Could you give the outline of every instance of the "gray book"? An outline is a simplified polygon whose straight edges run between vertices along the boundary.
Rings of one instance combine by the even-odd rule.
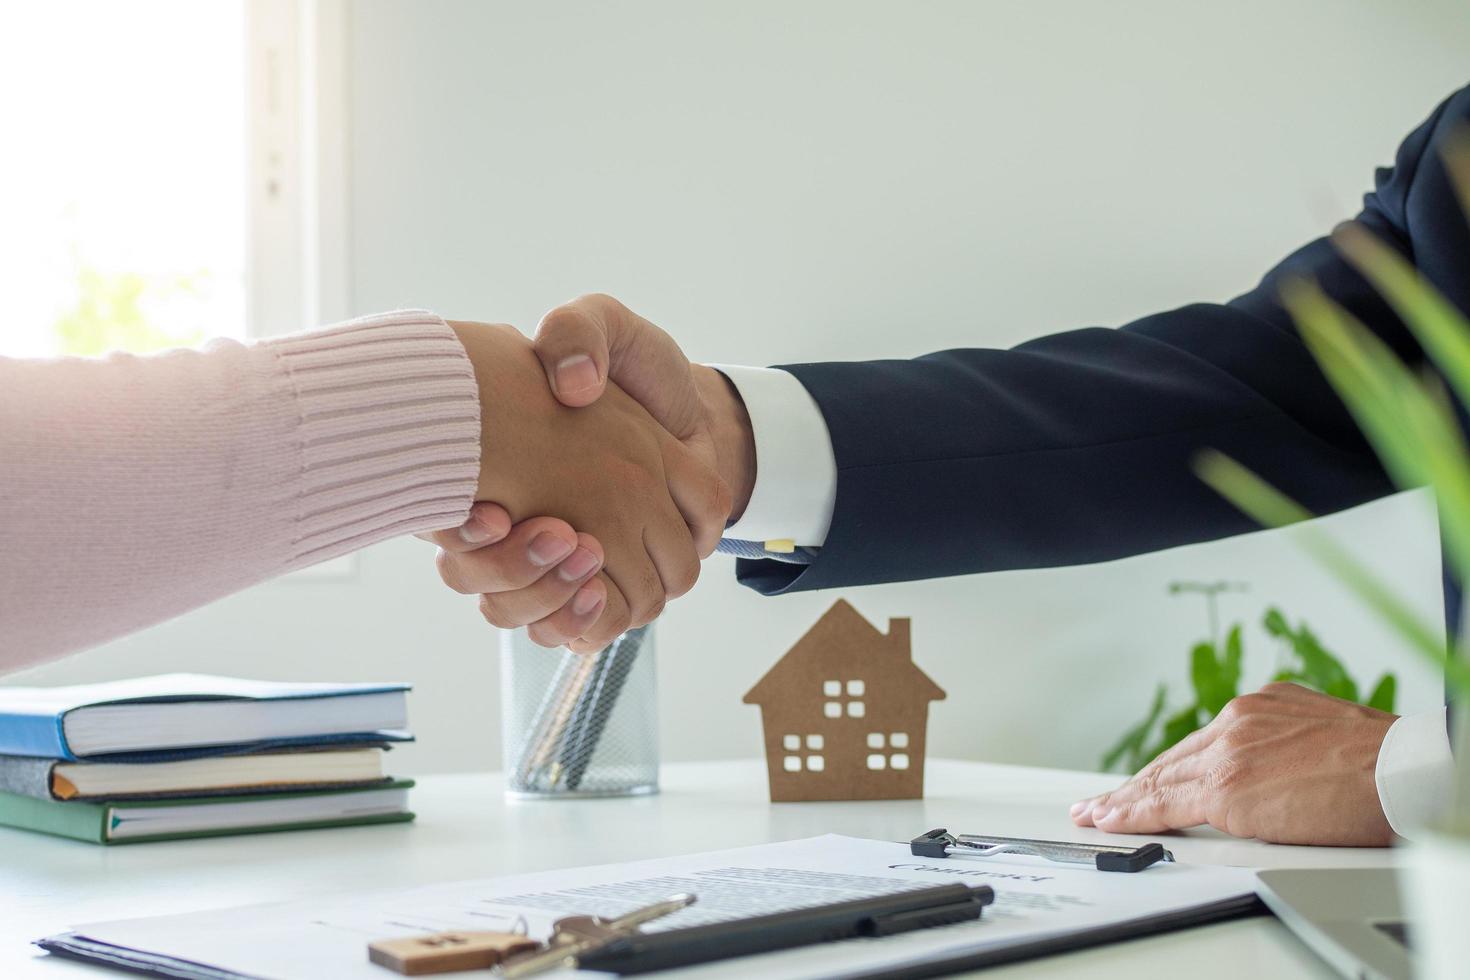
[[[51,789],[51,771],[56,764],[56,760],[41,758],[14,756],[0,756],[0,791],[44,799],[54,799]]]
[[[113,800],[245,795],[291,791],[328,790],[370,786],[387,782],[382,761],[386,743],[347,746],[335,745],[304,747],[288,750],[198,757],[148,762],[68,762],[45,758],[0,755],[0,791],[45,800]]]

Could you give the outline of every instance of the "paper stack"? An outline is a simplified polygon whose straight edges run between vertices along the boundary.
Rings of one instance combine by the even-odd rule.
[[[173,674],[90,685],[43,688],[0,687],[0,824],[105,844],[412,820],[406,797],[412,782],[385,775],[384,754],[393,742],[407,741],[406,684],[277,683],[193,674]]]

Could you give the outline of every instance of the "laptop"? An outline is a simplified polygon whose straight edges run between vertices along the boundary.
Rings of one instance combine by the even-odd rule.
[[[1263,902],[1298,937],[1342,976],[1367,980],[1412,980],[1410,947],[1394,869],[1287,869],[1260,871],[1258,893]]]

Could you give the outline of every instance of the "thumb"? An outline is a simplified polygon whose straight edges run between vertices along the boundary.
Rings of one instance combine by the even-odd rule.
[[[546,373],[552,391],[560,402],[569,407],[582,407],[593,403],[602,396],[608,375],[609,352],[608,327],[599,304],[591,302],[592,297],[584,297],[553,309],[545,315],[538,326],[533,347]]]
[[[635,399],[668,431],[681,441],[695,438],[705,431],[703,409],[688,360],[672,337],[610,296],[592,293],[550,311],[538,326],[534,346],[559,401],[574,408],[589,404],[601,396],[609,377]]]

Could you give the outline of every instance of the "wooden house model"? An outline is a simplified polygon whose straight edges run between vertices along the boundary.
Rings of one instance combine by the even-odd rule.
[[[761,708],[771,801],[914,799],[922,797],[929,701],[943,699],[946,693],[912,662],[909,618],[889,619],[888,633],[882,633],[845,601],[839,600],[765,675],[742,699]]]

